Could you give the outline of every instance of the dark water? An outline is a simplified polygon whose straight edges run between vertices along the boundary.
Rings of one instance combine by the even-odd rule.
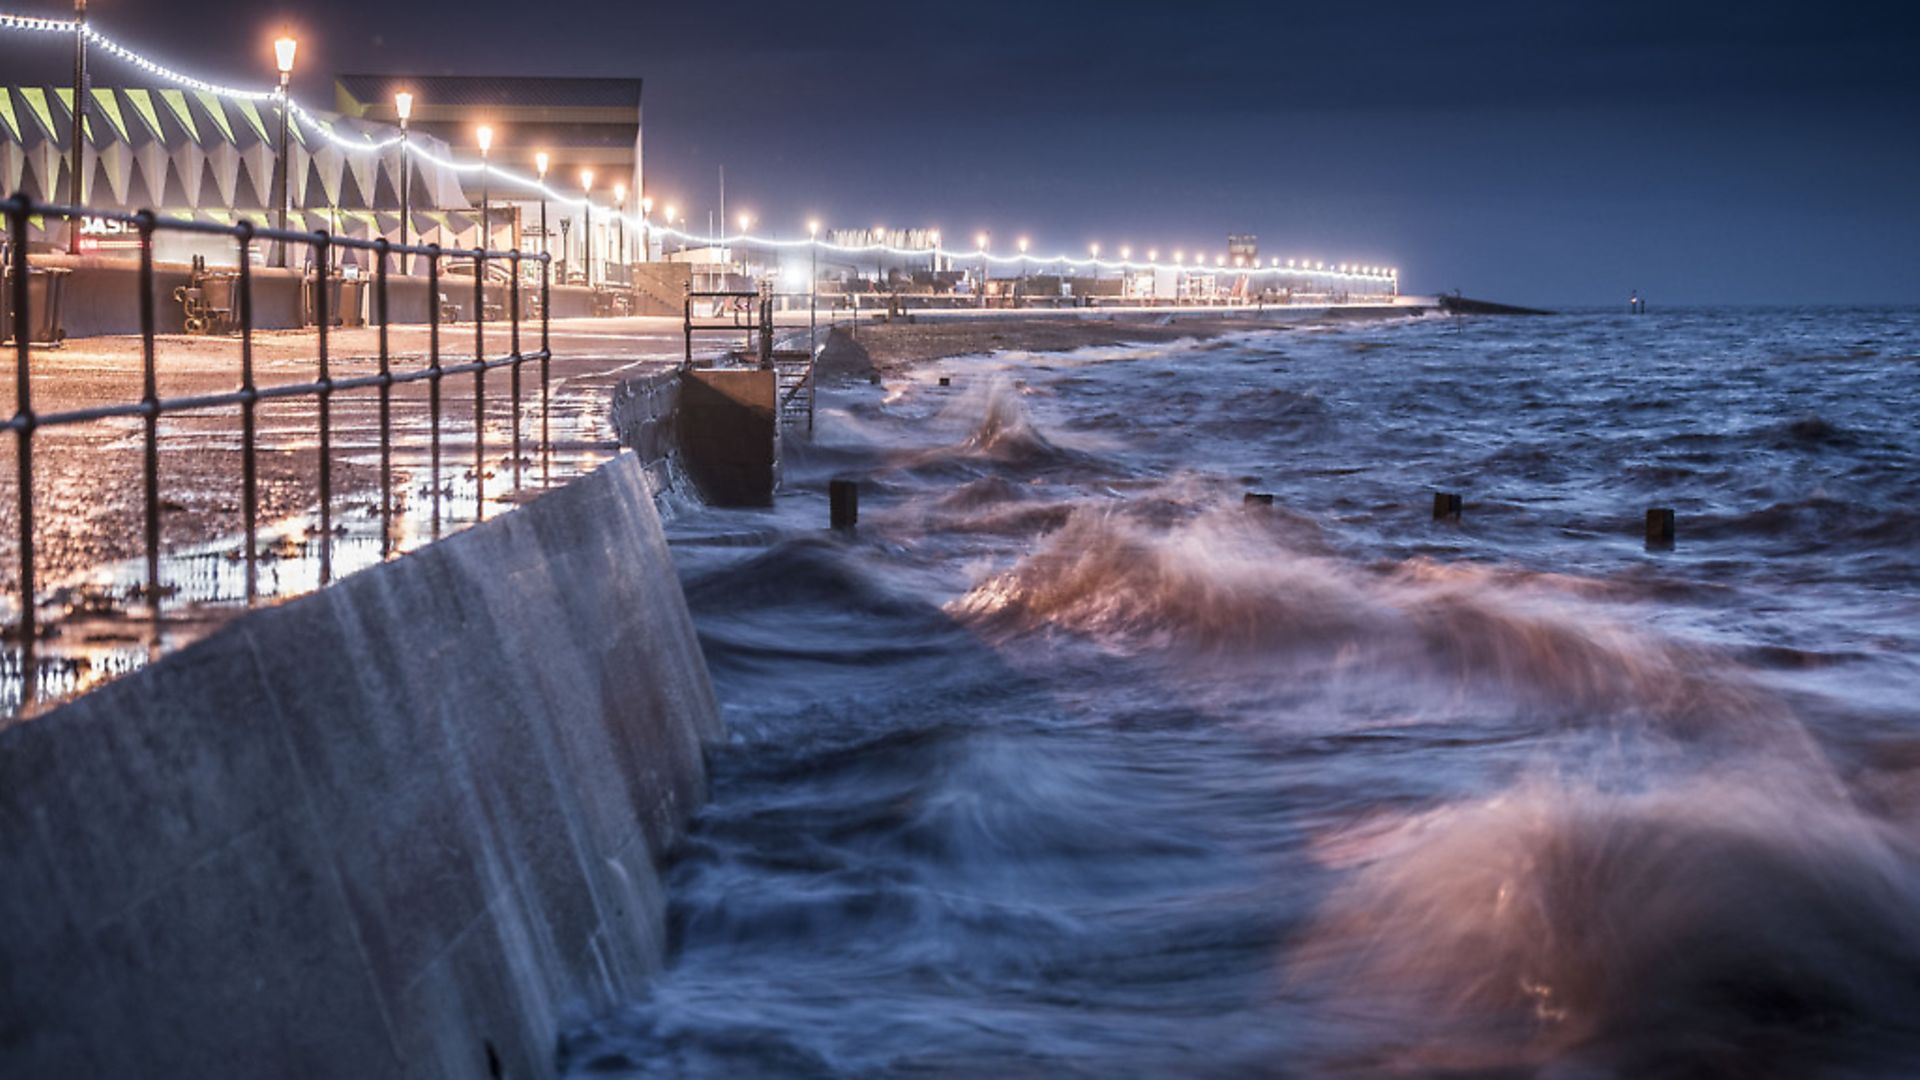
[[[1780,311],[1348,325],[1199,344],[950,360],[888,390],[848,385],[828,396],[818,445],[788,462],[794,493],[768,515],[692,512],[672,525],[691,602],[734,737],[714,761],[714,798],[672,870],[674,960],[647,997],[569,1037],[562,1056],[573,1075],[1153,1076],[1158,1075],[1871,1076],[1920,1074],[1920,314],[1865,311]],[[856,537],[825,535],[824,478],[861,476],[864,520]],[[1642,512],[1656,503],[1678,510],[1677,550],[1645,551]],[[1431,522],[1433,489],[1466,495],[1459,526]],[[1248,487],[1277,494],[1272,509],[1241,506]]]

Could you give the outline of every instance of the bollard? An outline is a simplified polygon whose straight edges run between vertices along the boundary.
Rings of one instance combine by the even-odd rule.
[[[1273,506],[1276,497],[1271,493],[1255,492],[1246,492],[1243,498],[1243,506]]]
[[[1433,520],[1438,521],[1450,520],[1457,522],[1461,520],[1463,501],[1460,493],[1435,492],[1433,503]]]
[[[858,517],[858,486],[856,481],[845,479],[832,479],[829,484],[830,516],[831,527],[835,529],[851,529],[856,525]]]
[[[1675,511],[1671,508],[1656,507],[1646,510],[1645,527],[1645,541],[1647,550],[1670,550],[1674,547],[1675,533]]]
[[[947,376],[940,376],[938,380],[938,385],[941,387],[951,387],[951,379]]]

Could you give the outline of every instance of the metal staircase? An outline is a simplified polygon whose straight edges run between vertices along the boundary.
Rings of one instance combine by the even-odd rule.
[[[742,346],[728,350],[727,357],[735,364],[752,364],[776,372],[776,407],[782,427],[813,429],[815,406],[815,360],[818,353],[805,349],[781,349],[774,346],[773,296],[771,282],[761,282],[755,291],[699,291],[688,288],[684,296],[685,368],[693,368],[695,336],[700,333],[721,333],[745,338]],[[697,301],[706,303],[708,311],[696,322]]]
[[[804,428],[810,435],[813,429],[815,406],[815,363],[818,353],[804,349],[775,349],[772,354],[775,369],[780,418],[783,427]]]

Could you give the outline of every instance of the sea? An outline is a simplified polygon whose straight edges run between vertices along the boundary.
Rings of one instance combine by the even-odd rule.
[[[786,440],[782,494],[767,512],[678,507],[667,528],[730,734],[711,758],[711,798],[668,867],[670,956],[645,994],[570,1031],[559,1050],[568,1076],[1145,1077],[1173,1076],[1870,1077],[1920,1075],[1920,311],[1827,308],[1327,321],[1179,343],[950,357],[880,381],[844,376],[822,387],[813,437]],[[835,477],[859,482],[858,527],[829,530],[826,486]],[[1672,546],[1647,542],[1648,510],[1673,511]],[[1435,494],[1460,496],[1459,513],[1435,519]]]

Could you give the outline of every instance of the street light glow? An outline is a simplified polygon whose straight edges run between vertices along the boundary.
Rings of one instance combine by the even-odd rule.
[[[493,129],[486,125],[481,125],[476,130],[476,140],[483,157],[489,153],[493,139]]]
[[[411,92],[401,91],[396,93],[395,100],[397,117],[403,124],[410,119],[414,96]]]
[[[584,192],[591,193],[593,187],[594,177],[594,171],[590,168],[586,168],[581,171],[580,176],[582,188]]]
[[[538,178],[544,182],[550,164],[550,157],[546,151],[540,151],[535,154],[535,162]]]
[[[273,47],[276,60],[277,70],[283,77],[291,74],[294,66],[298,45],[297,40],[290,36],[283,36],[275,40]]]

